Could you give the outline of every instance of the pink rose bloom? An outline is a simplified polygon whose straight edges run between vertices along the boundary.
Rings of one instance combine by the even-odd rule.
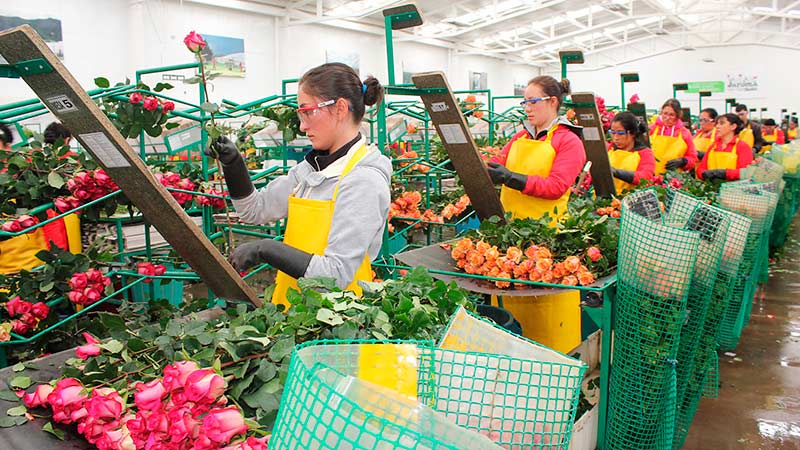
[[[72,276],[69,282],[70,287],[72,290],[76,290],[83,289],[87,286],[88,282],[88,277],[86,273],[76,273],[72,275]]]
[[[119,393],[114,388],[96,388],[92,393],[91,397],[86,400],[85,407],[87,409],[89,416],[96,420],[100,420],[109,423],[120,419],[122,413],[125,408],[123,401]]]
[[[98,283],[103,281],[104,276],[99,270],[95,269],[89,269],[86,273],[88,277],[88,280],[94,283]]]
[[[194,31],[191,31],[184,39],[184,43],[189,51],[193,53],[198,53],[206,46],[206,42],[204,40],[202,36]]]
[[[226,386],[224,379],[212,369],[200,369],[191,373],[187,378],[184,387],[187,399],[194,402],[201,403],[213,403],[224,393]]]
[[[91,288],[87,287],[83,293],[85,304],[86,305],[92,304],[98,301],[102,298],[102,294],[98,290],[98,289],[93,287]]]
[[[231,446],[224,447],[220,450],[268,450],[268,437],[256,438],[254,436],[250,436],[244,441]]]
[[[83,335],[87,342],[87,344],[79,347],[76,350],[76,356],[84,360],[88,359],[89,357],[94,356],[100,355],[102,350],[97,344],[99,344],[99,341],[88,333],[83,331]]]
[[[15,317],[27,313],[31,311],[33,305],[29,302],[22,300],[20,296],[17,295],[5,304],[6,309],[10,317]]]
[[[136,446],[132,438],[131,433],[124,423],[121,427],[112,430],[106,429],[103,435],[95,444],[100,450],[136,450]]]
[[[2,230],[8,232],[17,232],[22,230],[22,226],[15,220],[13,221],[5,222],[2,226]]]
[[[33,393],[26,393],[23,397],[23,401],[27,408],[32,408],[47,405],[47,399],[50,393],[53,393],[54,387],[48,384],[38,384]]]
[[[54,390],[48,395],[47,400],[53,411],[53,418],[56,422],[69,424],[84,417],[87,413],[84,406],[87,396],[83,393],[84,389],[83,385],[77,380],[73,378],[65,378],[57,382]]]
[[[17,220],[23,229],[25,229],[33,226],[37,224],[38,223],[38,219],[28,215],[21,215]]]
[[[17,320],[13,322],[12,331],[18,334],[22,335],[26,334],[34,328],[29,324],[21,320]]]
[[[191,413],[188,407],[184,406],[179,408],[168,409],[167,418],[169,422],[169,434],[171,442],[182,442],[188,439],[195,439],[199,435],[202,423],[201,420],[195,418]]]
[[[234,406],[224,408],[216,408],[211,410],[203,419],[203,424],[200,433],[210,440],[217,443],[223,444],[229,442],[232,437],[247,432],[247,427],[244,422],[244,419],[238,407]]]
[[[602,254],[599,248],[594,246],[587,249],[587,256],[592,260],[590,261],[596,262],[600,259],[602,258]]]
[[[129,102],[132,104],[137,105],[142,102],[143,98],[143,97],[142,93],[135,92],[131,94],[129,98]]]
[[[173,111],[175,109],[175,105],[174,102],[170,101],[165,101],[162,105],[162,111],[165,112]]]
[[[640,98],[638,94],[634,94],[634,95],[630,97],[629,102],[630,103],[635,103],[639,102]]]
[[[193,372],[199,369],[198,365],[193,361],[179,361],[164,367],[162,385],[169,391],[174,391],[178,389],[183,388],[189,375]]]
[[[76,304],[82,305],[84,303],[85,299],[83,293],[80,291],[72,291],[67,294],[68,299],[72,302]]]
[[[47,317],[50,309],[48,305],[42,302],[37,302],[32,306],[31,311],[32,315],[36,318],[41,320]]]
[[[134,386],[137,391],[134,396],[135,404],[142,410],[154,410],[159,409],[163,398],[168,394],[160,379],[156,379],[146,383],[138,383]]]
[[[56,208],[59,212],[64,212],[69,210],[70,208],[70,203],[63,198],[59,197],[54,200],[54,204]]]
[[[158,109],[159,104],[158,100],[154,97],[150,96],[145,99],[142,106],[145,110],[152,111],[154,111]]]
[[[682,183],[680,179],[676,178],[672,178],[669,183],[670,187],[674,189],[679,189],[682,187]]]
[[[102,169],[97,169],[94,173],[94,179],[99,185],[104,187],[109,185],[113,182],[106,172]]]
[[[73,176],[73,179],[76,184],[82,186],[92,184],[94,178],[87,172],[79,172]]]

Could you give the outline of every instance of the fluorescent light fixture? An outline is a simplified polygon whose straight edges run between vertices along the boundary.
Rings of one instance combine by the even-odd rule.
[[[504,14],[520,7],[533,4],[538,2],[519,0],[507,0],[479,8],[476,10],[460,16],[444,19],[445,22],[463,26],[471,26],[485,19]]]
[[[759,12],[770,13],[776,12],[776,8],[771,7],[758,6],[756,7],[751,8],[751,11],[755,12]]]

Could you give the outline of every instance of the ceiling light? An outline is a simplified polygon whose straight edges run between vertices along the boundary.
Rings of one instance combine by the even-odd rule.
[[[754,12],[757,12],[772,13],[776,11],[776,9],[772,7],[757,6],[750,9]]]

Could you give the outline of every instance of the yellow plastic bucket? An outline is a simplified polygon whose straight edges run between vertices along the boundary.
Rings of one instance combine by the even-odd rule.
[[[566,353],[580,345],[581,330],[580,291],[572,290],[564,293],[539,296],[507,296],[502,298],[502,307],[510,312],[520,323],[525,337],[559,352]],[[492,305],[498,306],[497,296],[492,296]]]

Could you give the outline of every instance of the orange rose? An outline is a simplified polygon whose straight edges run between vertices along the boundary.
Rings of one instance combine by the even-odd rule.
[[[467,261],[472,265],[477,267],[483,265],[485,259],[481,253],[477,250],[469,250],[466,255]]]
[[[477,243],[475,247],[477,251],[478,251],[482,254],[485,254],[491,247],[489,244],[482,240]]]
[[[523,261],[515,268],[513,272],[516,278],[523,278],[523,275],[527,275],[533,268],[535,263],[532,260],[528,259]]]
[[[578,280],[576,276],[572,275],[568,275],[561,280],[561,284],[567,285],[570,286],[575,286],[578,284]]]
[[[566,270],[569,274],[575,273],[579,269],[581,264],[580,259],[576,256],[570,256],[565,259],[563,263]]]
[[[456,261],[456,267],[460,268],[461,269],[465,269],[465,267],[467,263],[466,259],[460,259]]]
[[[506,252],[506,256],[507,258],[515,263],[519,263],[523,255],[522,251],[517,247],[513,246],[508,248]]]
[[[551,283],[553,282],[555,278],[552,272],[550,271],[547,271],[543,272],[541,277],[541,281],[545,283]]]
[[[619,209],[621,206],[621,202],[619,199],[615,198],[612,201],[611,206],[612,208]]]
[[[451,250],[451,257],[456,260],[459,260],[466,257],[466,252],[462,249],[457,246]]]
[[[457,246],[457,247],[462,249],[462,250],[466,251],[474,249],[474,245],[472,240],[468,238],[463,238],[458,241]]]
[[[554,277],[559,279],[567,275],[567,272],[563,262],[558,262],[560,263],[557,263],[553,266],[552,271]]]
[[[551,270],[552,268],[552,260],[547,258],[541,258],[543,259],[538,259],[535,264],[535,268],[541,272],[547,272]]]
[[[469,274],[478,274],[479,268],[469,263],[467,263],[464,268],[464,271]]]
[[[595,278],[593,274],[589,271],[579,271],[577,275],[578,282],[582,285],[585,286],[591,284],[595,281]]]
[[[548,248],[540,247],[536,252],[536,259],[552,259],[552,255]]]
[[[542,281],[543,273],[543,272],[536,268],[533,268],[529,273],[529,280],[532,281],[537,282]]]
[[[539,251],[539,246],[533,245],[526,249],[524,253],[526,257],[530,259],[535,260],[538,258],[537,255],[538,249]]]
[[[485,258],[490,261],[494,261],[497,260],[500,256],[499,252],[496,246],[493,246],[484,252],[484,254]]]
[[[501,288],[501,289],[510,287],[511,283],[507,281],[495,281],[495,285],[499,288]],[[511,275],[507,272],[501,272],[496,276],[499,278],[506,278],[510,279]]]

